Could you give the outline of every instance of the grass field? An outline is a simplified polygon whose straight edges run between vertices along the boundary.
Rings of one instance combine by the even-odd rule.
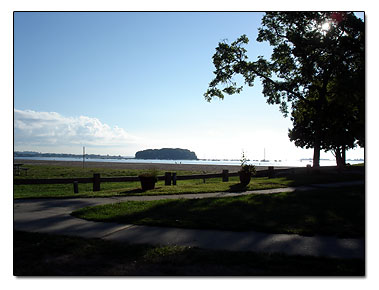
[[[188,247],[170,246],[163,247],[143,245],[132,245],[102,240],[14,231],[14,276],[155,276],[297,276],[365,276],[365,261],[358,259],[335,259],[246,252],[214,251]],[[82,209],[74,213],[75,216],[86,219],[127,223],[194,228],[224,229],[237,231],[252,230],[276,233],[295,233],[303,235],[336,235],[341,237],[363,238],[365,233],[365,194],[364,185],[340,189],[220,198],[184,200],[166,200],[146,202],[130,202]],[[92,192],[92,184],[79,184],[79,194],[73,194],[73,185],[14,185],[14,198],[63,197],[133,195],[152,195],[225,191],[232,192],[268,188],[273,188],[359,179],[364,181],[363,168],[361,172],[305,174],[295,174],[269,179],[265,177],[256,178],[246,187],[242,187],[236,177],[230,178],[230,182],[221,182],[221,178],[202,180],[178,181],[178,186],[164,186],[163,182],[158,182],[155,190],[141,192],[139,182],[102,183],[100,192]],[[142,170],[126,170],[103,168],[89,168],[36,165],[30,165],[27,178],[59,178],[90,177],[95,173],[99,173],[103,176],[137,176]],[[180,175],[202,173],[197,171],[176,172]]]
[[[97,192],[92,192],[92,183],[84,184],[79,184],[79,194],[74,194],[72,184],[42,185],[14,185],[14,198],[40,198],[87,197],[116,196],[141,195],[152,195],[175,194],[216,192],[236,192],[241,191],[296,186],[317,183],[321,183],[360,179],[365,178],[360,174],[348,172],[344,174],[329,173],[311,174],[290,174],[284,177],[281,177],[269,179],[266,177],[253,178],[252,182],[245,188],[240,185],[238,177],[231,177],[228,182],[221,182],[221,178],[206,179],[205,182],[201,179],[193,180],[179,180],[176,186],[165,186],[163,181],[159,181],[154,190],[142,191],[139,182],[125,182],[101,183],[101,190]],[[61,178],[92,177],[94,173],[100,173],[102,177],[129,176],[137,176],[145,170],[128,170],[104,168],[88,168],[40,165],[28,165],[28,176],[15,176],[15,179],[26,178]],[[199,174],[199,171],[178,171],[177,175]],[[163,175],[164,171],[160,170],[158,174]]]
[[[60,236],[44,234],[19,232],[15,231],[14,236],[14,254],[13,273],[17,276],[156,276],[307,276],[365,276],[365,261],[357,259],[338,259],[297,256],[289,256],[281,254],[271,254],[244,252],[214,251],[188,247],[170,246],[161,247],[144,245],[131,245],[97,239],[87,239],[76,237]]]
[[[341,237],[363,238],[365,231],[365,197],[364,186],[355,186],[357,187],[301,192],[297,192],[257,195],[251,195],[232,197],[197,199],[187,199],[144,201],[131,201],[84,208],[71,213],[76,217],[94,221],[116,222],[118,223],[172,227],[227,230],[238,231],[254,230],[263,232],[308,235],[335,235]]]
[[[89,177],[93,177],[93,173],[101,173],[102,177],[129,176],[137,176],[146,170],[125,169],[101,168],[97,168],[89,167],[83,168],[79,166],[63,166],[39,165],[27,164],[28,170],[27,175],[23,175],[15,176],[15,179],[22,179],[45,178],[58,178]],[[181,174],[191,174],[202,173],[197,171],[181,171]],[[163,175],[165,171],[161,170],[157,170],[159,175]]]

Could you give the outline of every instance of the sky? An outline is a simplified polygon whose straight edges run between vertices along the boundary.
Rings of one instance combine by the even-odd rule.
[[[271,48],[268,43],[258,43],[256,39],[263,13],[255,12],[44,12],[15,12],[14,17],[14,150],[81,154],[84,145],[88,154],[133,156],[137,151],[152,148],[184,148],[195,152],[199,158],[239,159],[243,150],[249,159],[262,159],[265,150],[267,159],[296,160],[302,158],[312,158],[313,151],[299,148],[289,141],[288,130],[292,125],[289,117],[284,118],[277,106],[267,104],[258,78],[253,88],[245,87],[241,94],[228,96],[223,100],[215,99],[209,103],[203,96],[214,76],[212,58],[218,43],[225,40],[230,43],[245,33],[251,41],[246,47],[250,59],[254,60],[260,55],[270,58]],[[347,158],[364,158],[364,149],[358,149],[347,151]],[[321,158],[333,158],[333,154],[321,152]]]

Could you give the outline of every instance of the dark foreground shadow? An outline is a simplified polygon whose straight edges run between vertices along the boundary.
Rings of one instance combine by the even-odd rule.
[[[241,184],[243,183],[237,183],[239,184],[234,184],[230,186],[228,191],[231,192],[242,192],[247,191],[247,185]]]
[[[361,276],[365,275],[365,267],[364,260],[358,259],[333,259],[304,256],[290,256],[281,254],[210,250],[188,247],[167,247],[161,248],[156,246],[142,245],[134,245],[97,239],[88,239],[58,235],[51,235],[20,232],[15,231],[14,236],[14,265],[13,274],[17,276],[155,276],[283,276]]]
[[[146,192],[141,189],[133,189],[131,190],[122,191],[118,194],[123,195],[137,195],[142,193],[144,192]]]

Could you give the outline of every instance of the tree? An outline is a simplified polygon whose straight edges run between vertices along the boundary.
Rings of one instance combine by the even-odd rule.
[[[336,158],[337,166],[340,167],[345,167],[345,152],[347,149],[356,147],[357,144],[356,135],[356,108],[350,104],[343,106],[335,102],[329,102],[327,109],[324,113],[325,116],[322,120],[321,133],[320,131],[321,139],[320,148],[325,151],[332,151]],[[293,128],[289,130],[289,139],[294,142],[296,146],[304,148],[313,148],[314,122],[313,120],[317,117],[314,110],[305,107],[303,102],[299,102],[295,107],[291,115],[291,119],[293,123]]]
[[[210,82],[208,90],[204,95],[208,102],[214,97],[223,99],[225,94],[231,95],[242,91],[243,86],[238,86],[233,77],[239,74],[243,76],[246,85],[253,86],[256,77],[260,78],[263,86],[263,93],[269,104],[278,104],[285,118],[289,112],[293,113],[300,104],[304,112],[311,111],[304,119],[311,118],[308,122],[312,122],[311,136],[299,135],[304,136],[304,140],[298,140],[298,145],[303,141],[314,150],[313,167],[319,166],[320,152],[329,99],[334,98],[339,100],[344,98],[343,93],[336,91],[353,79],[355,83],[360,83],[357,87],[362,88],[362,71],[364,84],[364,23],[351,13],[307,12],[271,12],[264,15],[257,42],[268,41],[273,48],[270,62],[259,55],[256,61],[249,61],[244,47],[249,41],[245,34],[229,45],[225,42],[219,43],[213,58],[215,78]],[[353,93],[355,97],[364,99],[364,93]],[[298,121],[298,125],[306,124]],[[343,100],[337,103],[343,105]],[[221,90],[218,86],[225,86]]]
[[[343,57],[338,58],[342,61],[336,64],[335,72],[331,77],[327,87],[327,91],[325,101],[322,111],[317,113],[310,105],[303,102],[297,102],[292,113],[293,128],[289,132],[290,140],[295,142],[296,146],[308,148],[313,148],[313,140],[312,136],[315,134],[314,121],[315,119],[322,116],[319,120],[321,127],[320,133],[321,137],[320,148],[326,151],[332,151],[336,158],[337,166],[345,167],[345,153],[347,149],[356,147],[358,145],[364,148],[365,138],[365,91],[364,82],[365,78],[364,63],[364,29],[361,22],[353,18],[345,17],[345,23],[343,24],[347,32],[343,33],[344,38],[341,39],[340,44],[335,54],[343,54]]]

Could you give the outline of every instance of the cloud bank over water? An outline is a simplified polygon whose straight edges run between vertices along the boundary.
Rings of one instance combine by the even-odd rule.
[[[61,153],[82,154],[82,146],[86,146],[86,154],[92,154],[132,156],[138,151],[147,149],[176,148],[188,149],[195,152],[198,158],[222,158],[239,159],[242,151],[252,160],[261,160],[266,152],[266,159],[273,160],[297,160],[301,158],[311,158],[313,154],[312,149],[302,149],[296,147],[289,141],[286,130],[272,130],[258,126],[251,126],[247,128],[218,126],[214,124],[208,128],[198,128],[194,130],[172,130],[168,127],[165,131],[158,130],[152,125],[149,131],[138,130],[138,135],[129,134],[125,129],[116,126],[112,127],[96,118],[85,116],[68,117],[55,112],[41,112],[30,110],[24,110],[14,109],[14,151],[33,151],[47,153]],[[360,148],[347,151],[347,158],[362,158],[365,150]],[[331,153],[321,152],[321,157],[334,159]],[[128,130],[137,129],[133,127]]]
[[[116,126],[112,128],[108,125],[103,123],[98,119],[85,116],[73,117],[67,117],[55,112],[38,112],[31,110],[22,110],[14,109],[14,144],[16,148],[37,147],[54,147],[58,146],[63,147],[78,146],[87,145],[85,146],[107,147],[124,146],[135,143],[137,138],[129,134],[122,128]]]

